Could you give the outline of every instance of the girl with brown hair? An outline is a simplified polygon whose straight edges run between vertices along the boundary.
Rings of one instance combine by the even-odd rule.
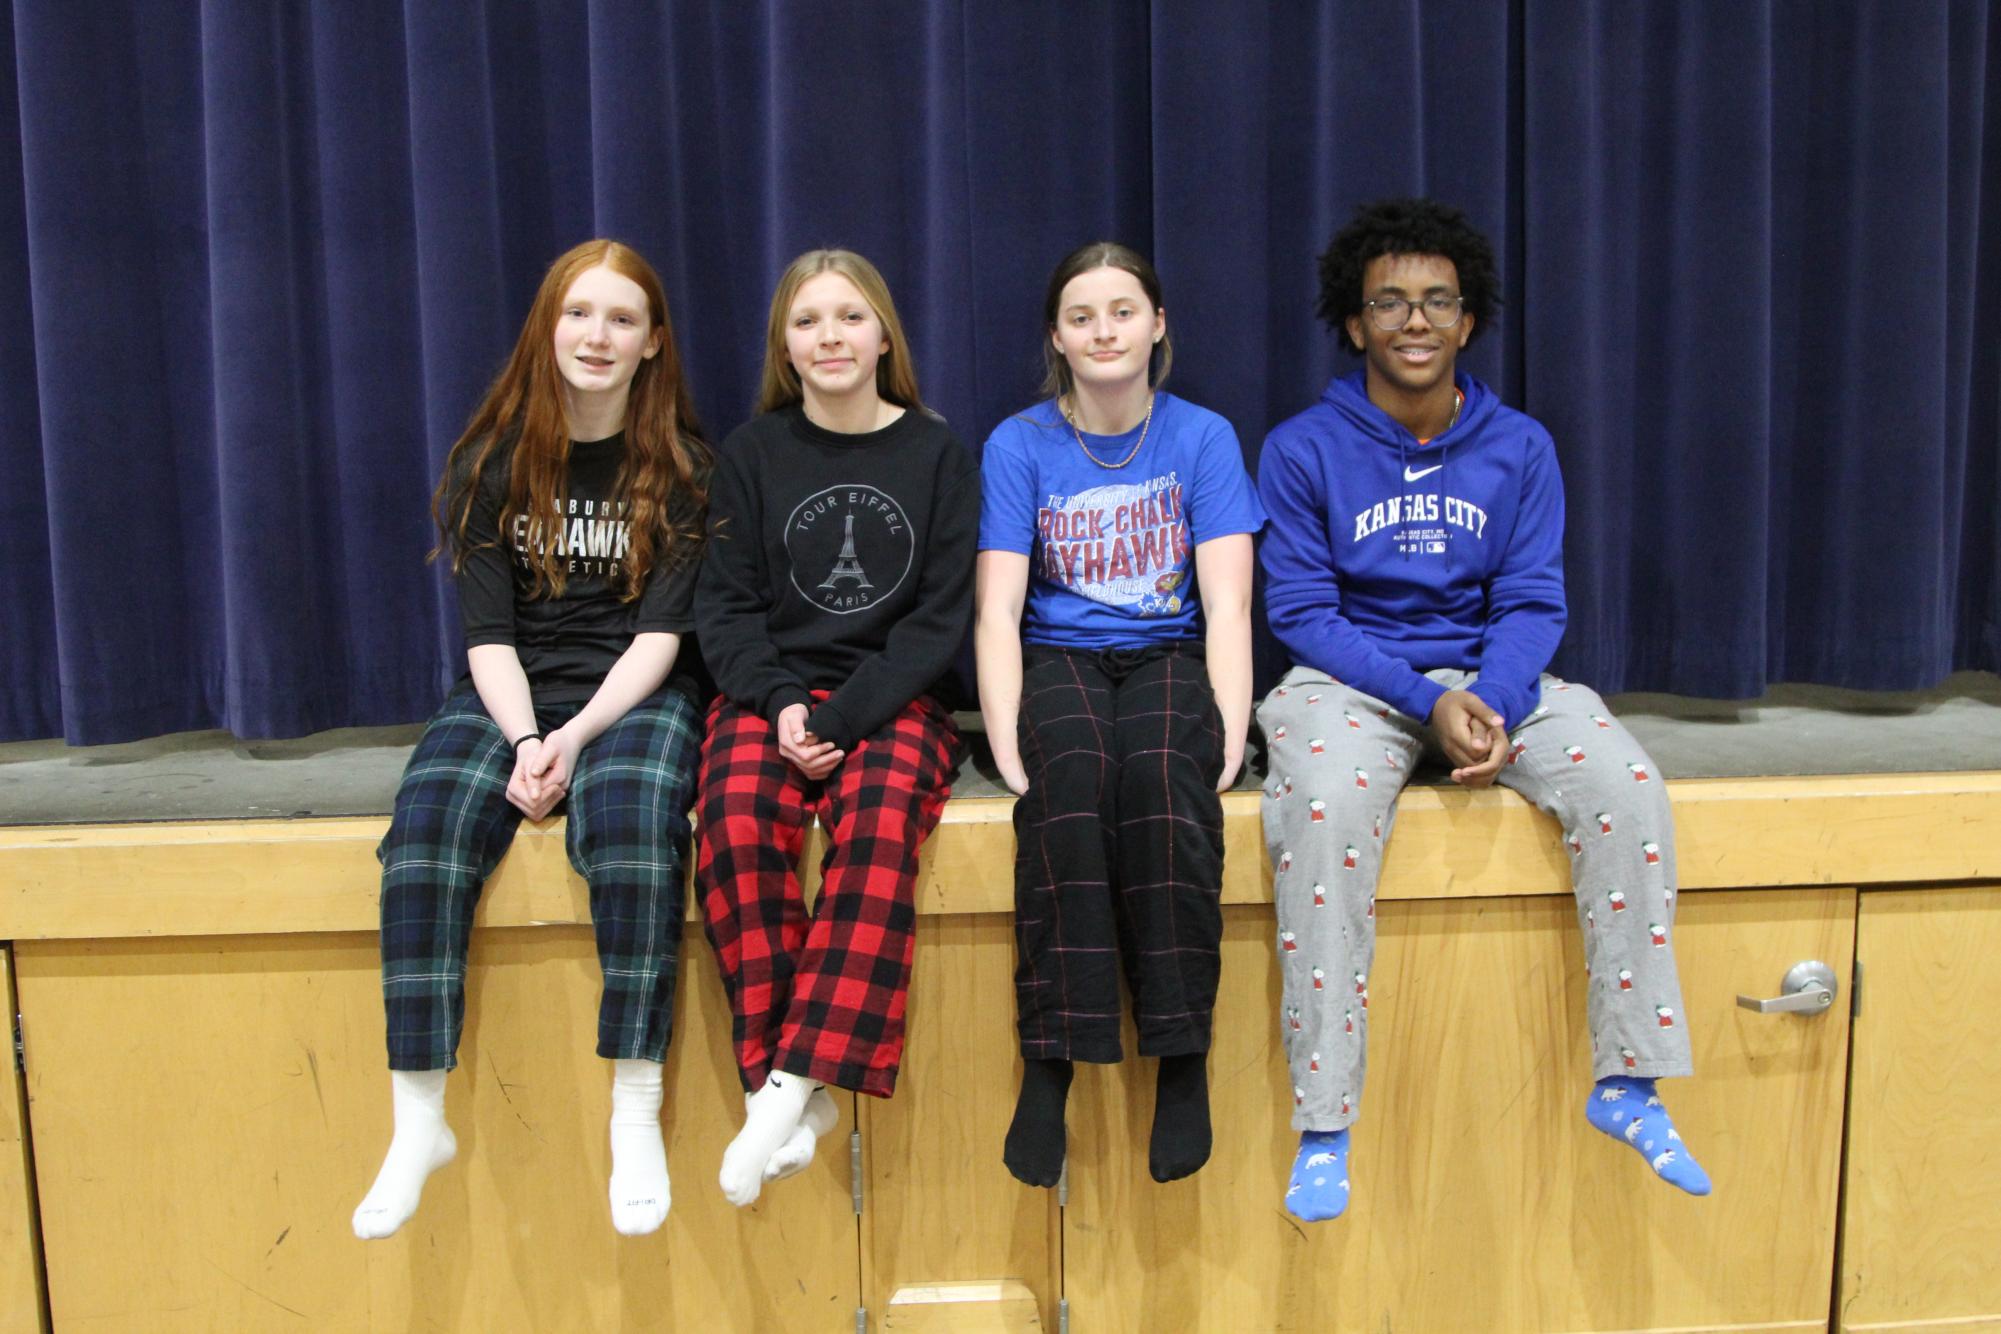
[[[1028,1185],[1054,1186],[1064,1165],[1066,1100],[1075,1061],[1116,1062],[1122,1058],[1120,976],[1132,995],[1140,1055],[1159,1058],[1148,1168],[1163,1183],[1198,1171],[1212,1149],[1206,1071],[1220,963],[1223,828],[1220,796],[1239,772],[1250,712],[1252,535],[1264,522],[1233,428],[1220,416],[1163,390],[1172,351],[1160,282],[1150,262],[1127,246],[1102,241],[1077,248],[1052,273],[1043,308],[1044,401],[1000,423],[986,443],[975,634],[983,715],[999,774],[1015,793],[1017,1005],[1024,1078],[1002,1156],[1011,1173]]]

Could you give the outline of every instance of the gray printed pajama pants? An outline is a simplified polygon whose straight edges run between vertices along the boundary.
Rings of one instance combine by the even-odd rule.
[[[1263,826],[1273,868],[1282,986],[1281,1028],[1294,1088],[1294,1130],[1334,1131],[1350,1125],[1358,1115],[1365,1071],[1369,975],[1375,947],[1375,890],[1399,795],[1418,759],[1436,750],[1428,727],[1368,695],[1303,666],[1292,670],[1258,707],[1259,721],[1270,746],[1271,768],[1262,803]],[[1593,1044],[1593,1076],[1668,1077],[1693,1072],[1671,940],[1676,893],[1672,819],[1663,781],[1642,749],[1591,689],[1544,674],[1539,708],[1510,731],[1511,755],[1496,778],[1557,818],[1565,834],[1588,973],[1588,1022]],[[1426,674],[1448,688],[1465,688],[1478,674],[1443,668]]]

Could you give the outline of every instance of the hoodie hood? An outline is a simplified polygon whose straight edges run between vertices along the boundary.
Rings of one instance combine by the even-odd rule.
[[[1454,384],[1466,398],[1458,420],[1451,428],[1421,446],[1411,432],[1367,398],[1366,372],[1359,370],[1330,380],[1319,401],[1334,410],[1357,434],[1400,452],[1441,449],[1448,443],[1458,443],[1482,432],[1499,405],[1496,395],[1481,382],[1463,372],[1455,372]]]

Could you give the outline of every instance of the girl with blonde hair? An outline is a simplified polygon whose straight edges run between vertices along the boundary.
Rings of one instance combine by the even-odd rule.
[[[696,885],[732,1008],[734,1045],[747,1098],[746,1125],[724,1154],[719,1183],[732,1203],[750,1204],[764,1182],[802,1169],[837,1115],[826,1085],[889,1097],[898,1072],[912,953],[917,849],[938,821],[962,752],[959,732],[934,695],[967,631],[980,487],[973,459],[942,421],[922,407],[906,337],[882,277],[863,257],[842,249],[801,254],[781,276],[771,307],[758,416],[730,436],[720,453],[711,509],[711,541],[697,590],[697,625],[719,688],[702,751]],[[828,839],[820,895],[809,917],[795,870],[806,826],[816,816]]]

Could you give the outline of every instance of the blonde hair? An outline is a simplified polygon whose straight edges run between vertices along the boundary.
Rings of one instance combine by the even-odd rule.
[[[792,302],[805,282],[823,273],[834,272],[850,280],[879,319],[888,345],[876,364],[876,389],[882,399],[910,409],[924,410],[907,341],[887,286],[879,271],[866,258],[846,249],[814,249],[796,257],[781,274],[770,306],[765,357],[755,411],[763,414],[802,402],[802,386],[787,349],[786,328]]]

